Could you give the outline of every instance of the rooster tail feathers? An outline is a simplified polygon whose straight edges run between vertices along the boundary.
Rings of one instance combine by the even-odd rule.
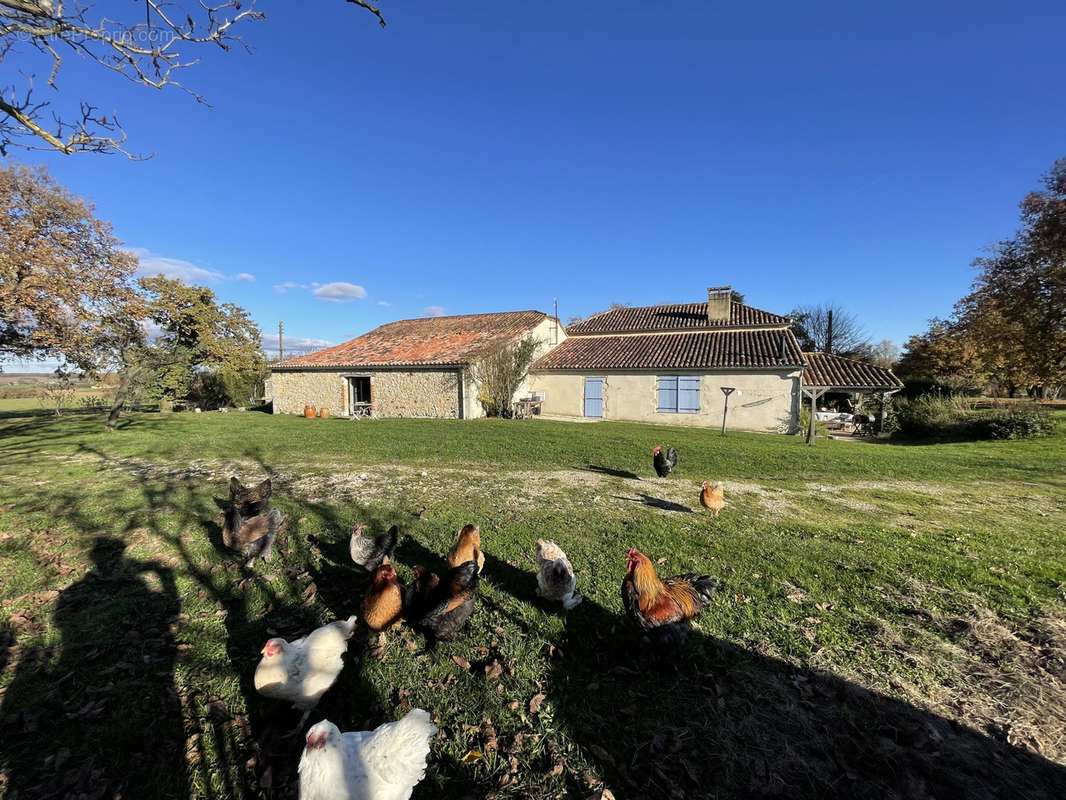
[[[700,599],[701,607],[704,607],[710,603],[717,588],[717,581],[709,575],[686,574],[678,577],[692,585]]]
[[[231,476],[229,483],[229,496],[231,500],[243,489],[242,485],[236,476]]]
[[[678,454],[676,448],[669,446],[667,453],[667,460],[669,464],[673,467],[677,465],[678,461]]]

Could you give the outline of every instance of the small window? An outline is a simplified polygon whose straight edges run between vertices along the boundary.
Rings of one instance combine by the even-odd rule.
[[[698,413],[700,409],[699,404],[700,376],[659,376],[658,381],[658,411],[668,413]]]

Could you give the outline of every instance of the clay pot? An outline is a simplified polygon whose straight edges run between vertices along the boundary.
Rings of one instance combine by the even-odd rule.
[[[305,405],[304,414],[305,418],[309,419],[315,417],[316,413],[316,408],[312,405]]]
[[[329,408],[322,408],[319,413],[320,417],[324,419],[328,418],[330,413],[328,409]]]

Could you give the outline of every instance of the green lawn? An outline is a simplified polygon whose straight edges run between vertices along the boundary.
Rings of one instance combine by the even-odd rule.
[[[254,694],[252,677],[262,644],[273,634],[293,639],[319,624],[357,612],[365,581],[347,559],[347,534],[356,522],[402,526],[397,569],[406,580],[413,564],[433,565],[465,521],[480,524],[487,561],[479,602],[465,637],[425,654],[419,634],[391,632],[383,649],[353,641],[347,666],[310,721],[328,717],[346,730],[370,728],[419,705],[435,715],[442,730],[416,798],[587,796],[605,784],[618,797],[1062,797],[1066,774],[1066,414],[1059,414],[1056,436],[1035,441],[908,445],[820,440],[809,448],[799,438],[609,423],[577,424],[541,421],[311,420],[246,412],[133,416],[108,435],[98,414],[9,414],[0,422],[0,797],[293,797],[302,738],[285,736],[300,715]],[[653,659],[623,617],[619,589],[631,545],[650,555],[663,575],[694,571],[714,573],[721,590],[678,658]],[[246,569],[221,548],[218,514],[231,473],[251,482],[273,476],[276,504],[290,520],[273,563]],[[573,562],[585,603],[565,615],[534,596],[533,541],[554,537]],[[717,521],[701,512],[696,493],[704,480],[724,480],[728,506]],[[657,443],[677,446],[681,466],[668,480],[653,476],[650,448]]]

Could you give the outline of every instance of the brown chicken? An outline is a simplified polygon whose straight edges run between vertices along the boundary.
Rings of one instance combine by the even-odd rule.
[[[466,524],[458,533],[458,538],[456,543],[447,555],[447,564],[453,568],[458,567],[472,560],[476,561],[479,575],[483,569],[485,557],[481,549],[480,529],[474,524]]]
[[[392,564],[387,559],[373,572],[373,581],[363,601],[363,616],[365,624],[372,632],[381,632],[399,623],[403,619],[405,589],[400,582]]]
[[[229,497],[231,506],[237,507],[241,515],[245,517],[255,516],[265,511],[272,492],[271,479],[267,479],[252,487],[245,487],[236,476],[232,476],[229,483]]]
[[[660,580],[649,558],[634,548],[628,552],[628,570],[621,587],[622,601],[629,619],[659,643],[677,645],[684,641],[687,630],[687,621],[702,612],[711,601],[717,582],[708,575],[685,574]]]
[[[712,490],[708,482],[704,481],[701,488],[700,501],[701,505],[713,513],[716,518],[725,505],[724,492],[724,486],[721,481],[717,482]]]

